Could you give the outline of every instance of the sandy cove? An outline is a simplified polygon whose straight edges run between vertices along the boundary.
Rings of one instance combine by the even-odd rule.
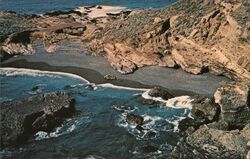
[[[76,74],[81,76],[91,82],[99,84],[104,83],[110,83],[121,86],[125,86],[139,88],[151,88],[154,86],[161,86],[174,91],[176,95],[199,94],[207,96],[212,96],[218,87],[221,81],[229,81],[228,78],[207,73],[200,75],[194,75],[187,73],[180,69],[172,69],[170,68],[153,66],[141,68],[132,74],[123,75],[112,68],[109,63],[104,57],[100,56],[90,56],[86,49],[77,41],[62,41],[59,45],[58,49],[53,53],[47,53],[43,46],[42,42],[36,42],[33,46],[36,52],[34,55],[24,56],[20,56],[14,57],[2,63],[0,67],[8,67],[27,68],[43,70],[64,72]],[[105,80],[104,77],[107,74],[116,76],[118,80]]]

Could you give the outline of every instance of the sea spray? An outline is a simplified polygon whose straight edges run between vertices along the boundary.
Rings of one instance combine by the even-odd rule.
[[[182,96],[171,98],[167,100],[165,100],[160,97],[153,97],[149,95],[149,91],[151,90],[146,90],[142,95],[143,98],[145,99],[149,99],[160,102],[165,103],[166,106],[169,107],[175,108],[178,109],[192,109],[192,103],[193,99],[189,96]]]
[[[23,76],[28,76],[39,77],[44,76],[56,78],[63,78],[60,76],[65,76],[74,78],[79,79],[87,83],[89,83],[89,81],[85,79],[80,76],[74,74],[62,72],[46,71],[37,70],[33,69],[19,68],[3,67],[5,68],[0,68],[0,75],[5,76],[18,76],[16,75]]]

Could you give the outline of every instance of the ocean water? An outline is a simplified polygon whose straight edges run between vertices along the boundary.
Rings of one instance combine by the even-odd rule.
[[[60,10],[68,10],[76,8],[80,6],[104,5],[117,6],[121,6],[126,7],[131,9],[140,8],[161,8],[175,2],[177,0],[0,0],[0,10],[8,10],[15,11],[20,13],[35,14],[41,14],[46,12],[50,12]]]
[[[148,105],[143,103],[143,95],[148,90],[114,86],[110,84],[96,85],[85,80],[78,76],[70,74],[58,73],[34,70],[9,68],[0,68],[0,89],[1,91],[0,102],[8,101],[25,98],[33,95],[47,93],[53,91],[63,91],[72,95],[76,100],[76,108],[80,113],[72,118],[67,120],[64,124],[50,132],[39,132],[29,139],[27,143],[19,147],[10,149],[1,149],[0,154],[0,158],[95,158],[117,158],[121,159],[146,158],[163,158],[167,156],[180,139],[180,135],[177,128],[178,122],[189,114],[190,110],[182,108],[177,109],[170,107],[166,107],[166,103],[161,100],[153,105]],[[125,117],[130,113],[140,115],[144,118],[143,131],[138,131],[135,126],[126,122]],[[39,89],[33,90],[34,86]]]

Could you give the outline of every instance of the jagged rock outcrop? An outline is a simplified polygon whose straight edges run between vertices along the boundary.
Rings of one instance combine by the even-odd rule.
[[[191,111],[191,115],[193,119],[189,118],[182,120],[179,125],[180,130],[183,131],[186,136],[185,140],[179,143],[175,148],[171,155],[178,158],[221,158],[225,159],[236,158],[240,158],[244,159],[248,152],[247,144],[250,139],[250,129],[249,125],[250,121],[249,108],[250,107],[249,102],[249,85],[245,83],[238,83],[233,82],[229,83],[222,83],[215,93],[214,98],[196,97],[192,97],[196,100],[193,100],[193,108]]]
[[[197,97],[192,101],[193,105],[191,112],[193,117],[196,119],[199,119],[204,122],[210,122],[216,120],[216,117],[217,119],[219,112],[220,114],[219,106],[215,103],[213,99],[205,97]]]
[[[151,89],[150,89],[148,93],[149,96],[154,97],[159,97],[165,100],[167,100],[174,97],[171,93],[168,93],[170,92],[166,89],[161,87],[155,87]]]
[[[238,131],[223,131],[205,127],[207,126],[202,126],[202,127],[189,136],[188,136],[186,140],[188,144],[193,146],[196,149],[201,152],[203,151],[205,155],[209,156],[213,158],[241,158],[245,158],[247,150],[246,147],[247,141],[245,137]]]
[[[68,95],[64,93],[60,92],[53,92],[43,95],[39,95],[31,97],[27,99],[20,100],[1,103],[1,112],[0,110],[1,116],[1,147],[6,146],[15,145],[23,142],[27,140],[29,136],[39,131],[44,131],[48,132],[52,131],[55,127],[60,125],[64,119],[72,116],[75,111],[74,103],[74,99]]]
[[[243,83],[223,83],[214,94],[215,102],[219,104],[220,105],[221,113],[220,120],[221,120],[227,123],[231,127],[236,127],[242,128],[245,124],[250,123],[250,88],[247,84]]]
[[[2,46],[3,51],[6,52],[11,55],[20,55],[18,54],[25,55],[30,55],[34,53],[35,52],[31,45],[31,35],[32,31],[24,31],[22,32],[14,33],[9,36],[4,42]]]
[[[30,42],[26,35],[27,35],[29,31],[27,30],[32,30],[34,26],[33,26],[31,22],[31,17],[33,16],[15,14],[17,13],[13,12],[6,12],[0,11],[0,56],[1,61],[2,61],[11,57],[16,54],[29,54],[33,51],[31,47],[30,46]],[[21,33],[20,35],[19,37],[19,33]]]
[[[192,107],[191,114],[192,118],[189,117],[184,119],[180,121],[179,126],[180,131],[186,131],[187,133],[191,133],[188,131],[192,131],[199,128],[201,125],[210,123],[214,121],[218,120],[220,114],[220,110],[219,105],[214,102],[214,99],[206,97],[199,96],[195,96],[191,98],[193,99],[192,103]]]

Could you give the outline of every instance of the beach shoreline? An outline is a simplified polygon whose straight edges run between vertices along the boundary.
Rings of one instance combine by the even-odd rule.
[[[194,75],[187,73],[180,69],[176,69],[161,67],[152,66],[140,68],[132,74],[125,75],[120,73],[112,68],[106,58],[99,56],[90,56],[89,54],[79,42],[75,41],[63,41],[59,46],[56,52],[52,53],[47,53],[40,42],[33,43],[36,52],[35,54],[26,56],[19,56],[13,57],[1,63],[0,67],[8,67],[21,68],[34,69],[44,71],[49,71],[71,73],[82,77],[92,83],[99,84],[111,83],[111,84],[119,86],[137,88],[144,88],[149,89],[155,86],[160,86],[169,89],[175,96],[188,95],[196,95],[198,94],[206,96],[212,96],[218,87],[221,81],[230,81],[225,77],[216,76],[209,73],[198,75]],[[108,80],[103,77],[106,75],[111,75],[116,77],[116,80]]]

